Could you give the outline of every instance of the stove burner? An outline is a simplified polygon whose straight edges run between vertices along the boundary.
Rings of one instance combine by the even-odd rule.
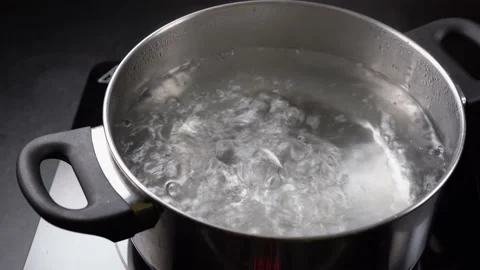
[[[280,264],[278,260],[274,260],[270,257],[265,257],[267,258],[255,258],[253,262],[253,270],[280,270]]]

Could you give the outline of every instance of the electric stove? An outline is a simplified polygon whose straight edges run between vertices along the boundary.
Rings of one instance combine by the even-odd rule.
[[[111,269],[126,270],[150,270],[153,268],[147,265],[136,250],[131,241],[127,240],[115,243],[99,237],[67,231],[56,227],[41,219],[31,246],[25,265],[23,270],[82,270],[86,269],[95,270]],[[424,254],[419,262],[413,269],[418,270],[453,270],[480,269],[474,250],[464,248],[465,241],[443,241],[451,244],[447,246],[439,239],[457,239],[456,232],[447,232],[452,226],[443,226],[445,218],[440,221],[434,221],[432,233]],[[102,124],[102,110],[104,94],[109,81],[114,72],[118,62],[105,62],[95,66],[90,73],[72,129],[87,126],[97,127]],[[50,191],[52,198],[58,203],[69,208],[83,208],[87,203],[80,186],[71,167],[63,162],[59,162]],[[166,261],[161,263],[165,268],[182,269],[212,269],[212,263],[208,264],[202,260],[208,248],[199,247],[181,236],[176,236],[173,242],[173,256],[163,256]],[[470,240],[479,239],[476,233]],[[440,210],[448,206],[440,204]],[[261,270],[275,270],[272,265],[271,269],[266,268]],[[465,233],[459,233],[459,237],[464,237]],[[438,232],[443,237],[436,237]],[[217,269],[223,269],[219,264]],[[158,270],[171,270],[169,269],[154,269]]]

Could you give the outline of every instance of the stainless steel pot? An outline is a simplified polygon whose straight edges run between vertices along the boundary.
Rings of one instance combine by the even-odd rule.
[[[463,148],[465,133],[464,97],[440,63],[447,67],[468,98],[476,96],[472,90],[473,81],[439,46],[440,40],[449,32],[457,32],[480,40],[480,28],[466,20],[445,20],[436,22],[411,32],[412,37],[428,48],[435,58],[406,36],[372,19],[350,11],[325,5],[304,2],[276,1],[256,1],[230,4],[199,11],[181,18],[157,30],[138,44],[122,61],[109,84],[104,104],[103,127],[85,128],[48,135],[33,140],[24,147],[19,156],[17,166],[18,181],[24,195],[32,206],[44,219],[57,226],[68,230],[101,236],[114,241],[131,238],[142,256],[155,269],[168,269],[171,265],[172,236],[187,231],[205,243],[212,253],[211,261],[221,262],[225,269],[355,269],[362,267],[370,269],[410,269],[418,260],[424,248],[435,207],[440,191],[456,166]],[[153,72],[166,71],[187,61],[204,55],[241,47],[301,48],[340,56],[357,61],[378,72],[384,74],[400,85],[410,85],[411,93],[436,122],[445,142],[445,149],[451,160],[448,170],[437,187],[412,206],[395,216],[368,227],[328,236],[301,238],[267,238],[231,232],[196,220],[167,206],[137,180],[125,164],[117,149],[117,134],[112,124],[122,119],[131,103],[139,94],[136,86]],[[84,209],[67,209],[57,204],[49,195],[40,176],[40,162],[50,158],[62,159],[72,165],[89,203]],[[262,262],[266,263],[263,268],[257,267]]]

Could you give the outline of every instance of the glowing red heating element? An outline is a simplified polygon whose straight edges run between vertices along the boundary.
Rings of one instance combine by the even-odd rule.
[[[280,270],[280,264],[277,258],[267,257],[257,257],[253,259],[253,270]]]

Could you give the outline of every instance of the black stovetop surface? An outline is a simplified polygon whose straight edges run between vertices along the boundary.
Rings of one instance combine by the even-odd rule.
[[[432,226],[432,234],[422,257],[415,269],[422,270],[457,270],[480,269],[480,261],[477,257],[476,244],[480,242],[480,234],[476,232],[480,226],[480,222],[475,214],[480,214],[480,210],[476,212],[478,201],[477,192],[462,173],[456,173],[445,189],[449,191],[444,193],[437,210],[437,214]],[[119,62],[112,61],[98,64],[94,66],[90,74],[74,121],[73,128],[102,125],[102,112],[104,96],[109,79]],[[175,253],[183,253],[182,259],[174,259],[174,269],[206,269],[210,267],[202,262],[202,254],[189,254],[185,260],[185,250],[182,250],[182,239],[177,239],[176,248],[181,249]],[[135,270],[144,270],[148,268],[130,243],[129,252],[129,259]],[[192,243],[185,243],[191,246]]]

